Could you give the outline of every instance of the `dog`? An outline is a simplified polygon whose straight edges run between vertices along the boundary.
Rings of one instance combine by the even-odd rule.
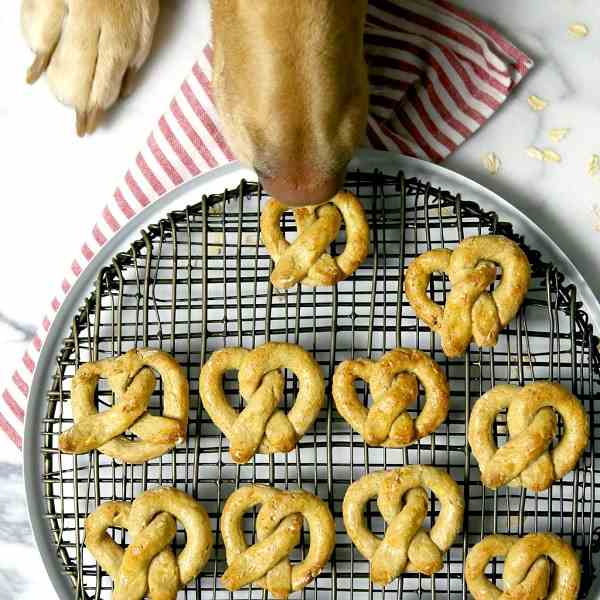
[[[81,136],[94,131],[105,110],[112,106],[120,95],[125,95],[130,91],[134,74],[145,62],[150,52],[159,10],[159,0],[23,0],[21,7],[21,23],[24,36],[36,56],[27,73],[27,82],[34,83],[45,70],[50,88],[58,100],[75,108],[77,133]]]
[[[368,104],[368,79],[363,47],[363,32],[368,0],[212,0],[212,42],[214,49],[213,91],[225,138],[240,161],[255,170],[265,190],[291,207],[326,202],[341,188],[348,162],[364,138]],[[51,91],[62,102],[75,108],[77,132],[80,136],[94,132],[103,114],[120,96],[129,92],[134,76],[148,57],[159,12],[159,0],[22,0],[22,30],[35,56],[26,80],[32,84],[46,70]]]

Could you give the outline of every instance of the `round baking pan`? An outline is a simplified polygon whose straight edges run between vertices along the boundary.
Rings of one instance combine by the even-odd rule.
[[[284,487],[302,486],[328,500],[338,524],[338,540],[332,562],[307,590],[310,597],[378,597],[383,593],[369,584],[367,563],[351,546],[340,521],[341,499],[349,483],[368,471],[420,462],[446,468],[463,487],[468,503],[464,532],[449,551],[443,571],[430,578],[407,574],[389,586],[409,599],[423,593],[446,598],[467,597],[461,572],[466,551],[484,534],[493,532],[519,534],[536,529],[554,530],[578,549],[585,574],[583,592],[593,598],[598,518],[594,487],[598,482],[594,453],[600,430],[594,419],[600,385],[597,343],[592,331],[600,321],[600,307],[586,282],[563,252],[535,223],[497,195],[466,178],[435,165],[390,153],[362,151],[350,165],[346,187],[363,199],[372,230],[370,257],[352,277],[331,290],[299,288],[280,294],[268,284],[271,263],[258,239],[258,219],[264,200],[251,172],[234,163],[193,179],[144,210],[119,231],[92,260],[59,309],[42,350],[32,384],[25,425],[24,470],[28,508],[35,539],[59,598],[109,598],[112,581],[99,569],[83,545],[83,519],[107,498],[131,499],[148,486],[176,485],[205,504],[216,531],[224,497],[237,486],[253,481]],[[328,403],[316,423],[290,455],[261,458],[240,467],[229,460],[227,444],[197,404],[198,369],[210,352],[226,344],[258,345],[266,339],[299,343],[316,356],[329,380],[334,365],[351,354],[375,357],[397,345],[416,346],[438,360],[451,382],[452,397],[449,421],[436,433],[407,450],[367,448]],[[69,426],[68,383],[78,363],[118,353],[139,345],[160,346],[175,355],[188,374],[193,395],[187,444],[144,466],[120,465],[94,452],[81,457],[62,456],[55,447],[59,432]],[[533,281],[527,301],[494,350],[471,349],[463,359],[451,361],[442,356],[438,340],[414,316],[401,290],[404,267],[415,255],[432,247],[453,246],[464,236],[493,232],[509,236],[525,248],[533,268]],[[517,490],[491,492],[481,486],[477,466],[465,442],[465,425],[472,403],[495,382],[523,383],[546,378],[556,379],[578,394],[592,418],[592,440],[579,468],[544,494],[533,495]],[[224,568],[224,551],[217,532],[217,547],[203,573],[185,589],[185,597],[229,597],[217,581]],[[443,299],[447,285],[441,277],[434,287],[435,299]],[[234,597],[262,597],[259,589],[237,591]],[[369,523],[381,532],[381,523],[369,515]],[[294,228],[289,218],[283,222],[287,231]],[[288,376],[286,390],[295,390]]]

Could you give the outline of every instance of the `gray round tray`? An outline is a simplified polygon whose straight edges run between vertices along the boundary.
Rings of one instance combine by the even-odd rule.
[[[42,350],[32,384],[25,425],[24,464],[25,485],[30,518],[36,542],[44,560],[49,575],[61,599],[73,598],[74,592],[74,584],[77,589],[77,597],[84,597],[85,587],[82,581],[83,571],[72,570],[66,575],[63,561],[70,560],[73,553],[76,561],[82,559],[81,554],[86,552],[83,547],[81,537],[78,532],[74,542],[69,545],[64,541],[70,536],[62,532],[58,534],[61,541],[57,542],[57,531],[61,526],[56,517],[56,504],[51,511],[49,507],[53,500],[48,498],[48,481],[50,477],[47,471],[48,461],[55,459],[49,458],[56,450],[48,445],[48,440],[52,438],[47,429],[48,425],[47,411],[48,407],[48,390],[57,389],[56,369],[57,361],[61,361],[65,356],[65,340],[70,334],[74,321],[80,313],[80,308],[85,305],[95,284],[100,285],[103,275],[106,271],[105,267],[110,264],[116,256],[119,263],[119,254],[131,248],[132,242],[140,239],[139,229],[147,230],[151,236],[145,234],[142,242],[135,247],[140,247],[144,244],[153,243],[153,232],[158,231],[158,226],[153,225],[163,219],[163,223],[167,223],[164,219],[168,213],[175,211],[181,218],[185,218],[185,206],[197,204],[203,196],[209,196],[213,194],[221,194],[224,189],[234,189],[244,177],[251,181],[254,177],[253,173],[241,167],[237,163],[214,170],[206,175],[200,176],[181,186],[176,190],[146,209],[138,215],[117,233],[96,256],[71,290],[68,296],[62,305],[50,330],[45,344]],[[514,233],[523,237],[524,242],[529,248],[534,249],[535,260],[547,265],[551,263],[552,267],[548,266],[548,277],[552,276],[556,278],[557,283],[564,292],[565,297],[562,302],[572,305],[570,309],[567,307],[566,311],[572,310],[570,330],[574,331],[578,327],[583,330],[579,333],[590,342],[592,338],[591,333],[591,328],[587,326],[587,317],[596,330],[600,319],[600,306],[585,281],[574,266],[555,243],[533,222],[508,203],[493,193],[474,182],[440,167],[421,161],[386,152],[365,151],[360,153],[351,165],[349,171],[357,169],[364,173],[371,172],[376,169],[388,175],[394,175],[399,171],[403,171],[407,180],[414,181],[412,177],[428,183],[427,187],[413,183],[411,201],[415,203],[413,207],[402,206],[402,214],[398,221],[404,225],[404,230],[396,232],[399,237],[394,237],[394,232],[389,233],[389,238],[374,240],[375,248],[383,248],[379,257],[380,263],[374,266],[372,262],[367,266],[365,271],[359,271],[356,277],[339,285],[340,306],[344,307],[344,298],[360,298],[360,294],[369,294],[368,286],[379,285],[378,280],[383,277],[384,286],[386,282],[386,273],[390,272],[390,282],[399,280],[402,261],[394,266],[392,259],[396,259],[392,251],[385,249],[398,244],[406,244],[405,230],[407,236],[414,240],[415,251],[422,251],[427,246],[435,245],[439,246],[443,242],[438,238],[439,233],[446,227],[444,219],[449,219],[448,229],[455,226],[451,223],[453,210],[456,218],[456,211],[461,211],[471,202],[476,203],[483,211],[477,210],[477,214],[481,215],[486,211],[494,211],[486,214],[485,220],[479,217],[479,227],[483,223],[489,228],[493,229],[498,224],[509,223],[513,225]],[[259,464],[258,471],[260,475],[256,476],[256,468],[252,479],[286,485],[289,479],[291,483],[296,483],[296,480],[304,481],[299,473],[301,469],[300,465],[310,465],[314,460],[313,445],[315,453],[318,446],[328,449],[334,457],[328,461],[328,468],[329,472],[325,478],[335,481],[341,473],[342,479],[347,476],[341,468],[350,467],[350,473],[348,477],[351,478],[355,476],[354,468],[360,466],[356,463],[351,467],[347,460],[337,457],[341,448],[350,448],[350,453],[354,453],[355,448],[363,449],[362,445],[354,439],[348,428],[344,428],[343,422],[338,418],[333,418],[330,409],[318,423],[315,428],[314,439],[299,449],[296,460],[297,468],[292,464],[291,469],[298,468],[297,477],[287,476],[283,479],[273,479],[270,475],[270,468],[266,468],[264,479],[261,479],[260,471],[263,465]],[[331,594],[331,589],[335,590],[340,597],[351,597],[359,598],[366,594],[370,596],[368,586],[364,587],[365,578],[364,561],[361,566],[360,557],[354,556],[352,564],[356,570],[356,582],[353,574],[346,570],[349,561],[344,553],[350,552],[350,546],[347,542],[341,545],[336,553],[336,560],[338,564],[336,567],[337,577],[329,577],[329,583],[323,588],[318,589],[314,596],[324,597]],[[463,480],[469,492],[473,490],[472,500],[474,504],[478,502],[485,505],[495,497],[496,506],[502,500],[490,493],[487,496],[475,474],[476,469],[473,468],[474,462],[469,463],[468,451],[465,447],[466,464],[470,464],[471,479],[464,479],[465,457],[461,458],[455,463],[439,454],[439,445],[444,438],[449,445],[453,434],[448,429],[445,434],[441,433],[433,442],[421,444],[416,452],[423,462],[439,464],[455,470],[458,474],[462,468],[463,474]],[[374,329],[372,321],[368,327],[363,328],[359,325],[355,331],[353,325],[351,330],[352,344],[347,340],[347,332],[341,331],[345,318],[351,319],[349,315],[343,315],[344,311],[340,310],[339,317],[336,313],[340,331],[334,334],[335,339],[339,341],[339,353],[328,358],[332,365],[339,360],[345,344],[349,344],[355,349],[363,351],[358,354],[373,352],[376,356],[381,349],[394,345],[393,340],[390,342],[385,335],[378,348],[377,342],[373,346],[373,336],[369,339],[369,331]],[[596,520],[595,499],[585,496],[585,501],[578,504],[577,498],[571,502],[573,515],[573,531],[580,535],[584,536],[584,541],[579,544],[580,547],[586,546],[589,554],[592,548],[592,539],[594,530],[598,524]],[[593,459],[595,451],[595,446],[592,455],[585,460],[585,464],[574,477],[568,480],[564,487],[560,486],[560,495],[550,499],[547,503],[552,504],[552,500],[563,500],[563,490],[568,488],[576,496],[578,487],[583,486],[584,494],[590,493],[597,481],[597,474],[593,467]],[[426,329],[420,329],[414,318],[406,328],[406,332],[401,340],[404,345],[409,345],[413,341],[423,349],[431,352],[436,359],[441,361],[439,350],[439,341],[435,341],[433,336],[428,333]],[[385,465],[392,466],[396,464],[401,464],[406,461],[415,462],[417,454],[413,455],[413,450],[409,450],[407,454],[402,451],[390,451],[385,453],[379,449],[365,449],[364,461],[376,468]],[[464,587],[460,578],[460,566],[464,557],[464,552],[467,546],[461,543],[457,547],[455,554],[449,553],[449,563],[447,575],[447,586],[452,595],[443,597],[464,597]],[[430,233],[437,231],[433,225],[428,223],[426,217],[424,222],[418,215],[418,206],[420,196],[424,197],[430,193],[432,198],[436,197],[440,208],[439,215],[440,222],[435,225],[440,230],[431,237]],[[539,526],[537,511],[544,512],[543,506],[538,506],[538,498],[535,499],[535,507],[536,519],[534,523],[527,515],[527,511],[522,512],[518,523],[511,521],[510,510],[512,499],[507,498],[506,503],[507,511],[506,517],[507,527],[512,533],[529,530],[533,527]],[[223,224],[224,238],[227,244],[231,238],[233,247],[237,244],[237,249],[230,250],[227,258],[234,259],[237,264],[241,264],[243,269],[245,265],[249,265],[248,261],[242,258],[241,263],[236,260],[235,252],[243,248],[252,248],[256,243],[256,252],[258,253],[258,240],[242,241],[241,236],[241,224],[239,228],[240,235],[232,228],[227,228]],[[577,365],[578,360],[572,360],[570,366],[565,359],[558,358],[558,367],[554,370],[552,359],[548,358],[549,375],[536,370],[535,377],[540,378],[545,378],[551,375],[558,379],[569,379],[569,375],[561,369],[571,366],[573,374],[570,378],[575,382],[575,371],[582,365]],[[382,231],[391,231],[390,224],[386,223],[385,208],[383,213],[378,212],[378,198],[386,196],[386,192],[382,186],[382,190],[374,189],[369,195],[375,198],[371,213],[372,217],[382,229]],[[590,354],[589,374],[586,370],[586,377],[590,377],[587,389],[588,404],[592,401],[600,387],[598,368],[597,364],[592,367]],[[533,327],[535,323],[542,328],[544,318],[552,319],[552,315],[542,316],[538,315],[528,320],[522,317],[506,337],[506,341],[510,344],[511,335],[523,338],[523,332],[519,332],[519,328],[523,324]],[[328,489],[326,482],[321,490],[317,475],[317,470],[315,466],[315,486],[312,490],[323,495],[329,495],[331,503],[336,505],[339,499],[339,494],[343,493],[343,488],[337,489],[330,481]],[[570,524],[565,525],[564,515],[556,516],[553,509],[549,510],[550,517],[546,521],[547,527],[556,530],[561,533],[566,534],[571,533]],[[471,377],[475,377],[474,364],[482,365],[486,362],[481,360],[482,354],[476,351],[471,351],[463,363],[457,362],[458,366],[464,365]],[[521,358],[521,364],[513,374],[512,367],[508,364],[504,380],[512,380],[518,383],[530,381],[530,376],[524,372],[523,363]],[[463,426],[462,433],[456,433],[464,439],[464,419],[468,412],[468,403],[475,400],[469,386],[466,391],[458,392],[466,398],[467,409],[457,409],[455,422],[449,419],[455,425],[463,418]],[[222,546],[218,551],[218,555],[212,566],[207,567],[209,574],[202,577],[210,583],[215,583],[216,572],[222,570]],[[200,499],[208,504],[208,508],[216,528],[216,522],[219,512],[219,498],[205,498],[198,494]],[[210,425],[199,417],[200,437],[216,439],[216,433],[210,429]],[[208,475],[207,478],[229,481],[228,477],[224,475],[230,465],[219,462],[219,471]],[[198,351],[198,357],[204,358],[205,353],[212,350],[223,343],[222,335],[219,342],[209,338],[208,344]],[[264,262],[266,275],[265,280],[265,298],[269,296],[269,307],[273,298],[273,291],[266,283],[269,262],[268,257],[261,256]],[[89,477],[93,477],[92,458],[88,462],[82,461],[77,464],[77,468],[72,473],[87,469],[92,473]],[[278,301],[295,308],[294,299],[298,300],[299,296],[288,296],[275,299],[275,305]],[[374,291],[371,296],[372,306],[382,306],[385,312],[386,299],[382,300]],[[324,441],[323,432],[327,430],[329,426],[336,440],[351,440],[338,443],[339,447],[329,439]],[[208,211],[199,226],[205,226],[212,219],[213,225],[218,223],[219,216],[209,216]],[[207,592],[212,586],[205,587],[201,584],[193,584],[189,587],[190,593],[196,589],[199,595],[199,591]],[[469,535],[469,545],[474,541],[478,532],[474,529],[472,524],[467,523]],[[389,185],[390,191],[386,206],[389,211],[395,198],[393,189]],[[319,352],[322,345],[315,333],[313,341],[314,351]],[[253,291],[243,287],[248,284],[243,283],[240,288],[242,295],[250,297]],[[77,519],[71,522],[77,525],[76,529],[80,528],[84,514],[80,515],[77,508]],[[71,459],[65,458],[64,465],[60,467],[64,472],[73,467],[72,463],[67,462]],[[188,373],[191,378],[197,378],[197,369],[188,367]],[[485,388],[489,387],[489,381],[484,382],[484,377],[479,373],[479,383]],[[473,220],[465,225],[470,228],[469,233],[473,234],[473,229],[478,226]],[[442,201],[449,211],[448,215],[443,216],[441,211]],[[406,593],[412,589],[408,583],[404,593],[408,598],[414,595]],[[102,593],[103,586],[99,586],[100,598],[108,597],[106,592]],[[218,293],[218,286],[211,289],[211,298]],[[450,365],[446,360],[445,365],[447,372],[457,365]],[[238,474],[235,479],[237,483],[247,480]],[[251,597],[243,589],[239,597]],[[265,322],[263,334],[268,333],[269,325]],[[399,310],[404,311],[401,300],[398,299]],[[207,256],[207,260],[217,261],[221,259],[215,257],[211,258]],[[443,590],[438,582],[436,586],[439,593]],[[287,315],[285,321],[285,327],[290,327]],[[223,266],[224,272],[229,268],[224,261]],[[304,292],[306,298],[311,296],[312,292]],[[473,518],[476,522],[477,513],[474,508]],[[556,348],[562,352],[556,352],[560,357],[564,348]],[[95,573],[87,572],[87,577],[93,577]],[[445,195],[439,190],[446,190],[451,193]],[[587,597],[595,597],[595,591],[590,593]],[[353,303],[353,310],[360,313],[360,308],[358,310]],[[224,293],[221,289],[222,294],[231,296],[231,291]],[[193,465],[195,469],[198,465],[197,458]],[[185,481],[186,489],[192,482]],[[211,308],[207,308],[207,315],[210,315]],[[99,468],[97,463],[93,462],[94,468]],[[201,253],[205,252],[207,246],[206,243]],[[238,268],[238,283],[241,281]],[[428,589],[427,584],[423,584],[423,589]],[[395,218],[392,210],[391,222]],[[298,312],[299,319],[305,318]],[[214,240],[207,243],[214,246]],[[576,358],[577,354],[573,353],[571,358]],[[500,524],[499,531],[505,531]],[[77,507],[81,499],[76,499]],[[417,586],[421,586],[421,580],[419,579]],[[219,592],[215,592],[216,596],[221,597]],[[218,232],[216,224],[213,231]],[[513,230],[510,229],[509,234],[513,235]],[[558,338],[556,344],[562,344]],[[530,498],[525,498],[525,502],[529,502]],[[317,302],[315,295],[312,302]],[[387,319],[388,312],[383,313]],[[410,215],[415,216],[412,222]],[[448,241],[448,245],[452,245],[452,241]],[[566,343],[570,343],[567,335]],[[570,523],[571,515],[567,515]],[[196,477],[195,485],[199,484]],[[532,373],[534,368],[530,363]],[[428,458],[422,458],[422,453]],[[425,236],[420,238],[421,232]],[[538,294],[544,290],[537,290]],[[357,315],[351,317],[356,320]],[[148,327],[146,322],[146,336]],[[358,302],[352,299],[351,303]],[[488,513],[484,506],[483,511]],[[385,203],[381,200],[383,208]],[[398,258],[405,259],[403,255]],[[582,307],[577,303],[582,302]],[[68,512],[63,507],[63,512]],[[536,293],[534,289],[533,293],[534,297]],[[320,302],[324,298],[318,298]],[[104,464],[103,468],[109,468]],[[91,483],[93,487],[97,483]],[[98,483],[98,491],[101,485]],[[581,504],[581,516],[579,505]],[[380,288],[378,293],[383,292]],[[204,467],[209,468],[207,463]],[[351,589],[355,590],[352,595]],[[151,464],[150,468],[156,466]],[[246,218],[251,219],[252,215]],[[206,449],[207,454],[211,453]],[[543,499],[539,501],[543,504]],[[95,507],[91,506],[91,511]],[[228,251],[225,249],[226,256]],[[212,569],[214,573],[210,574]],[[255,266],[251,268],[259,268]],[[569,288],[568,284],[572,284]],[[179,483],[178,479],[175,483]]]

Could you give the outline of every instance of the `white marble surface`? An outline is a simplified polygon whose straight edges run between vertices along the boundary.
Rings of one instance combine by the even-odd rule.
[[[18,1],[6,3],[0,22],[0,72],[3,78],[0,99],[0,161],[3,177],[0,248],[0,385],[9,376],[77,249],[122,174],[208,38],[208,0],[164,0],[155,50],[134,95],[112,112],[107,123],[92,137],[82,140],[75,138],[73,114],[50,98],[44,80],[31,88],[24,85],[24,73],[30,57],[18,31]],[[497,116],[445,164],[493,189],[527,213],[559,243],[583,273],[596,293],[600,293],[600,253],[596,251],[600,241],[600,216],[593,211],[596,204],[600,207],[600,179],[587,175],[587,160],[600,149],[600,4],[595,0],[463,0],[456,2],[488,18],[535,59],[536,67]],[[28,532],[18,453],[0,437],[0,599],[55,598]],[[561,164],[543,163],[529,158],[524,150],[531,145],[553,148],[563,156]],[[481,159],[486,152],[495,152],[502,161],[502,170],[494,177],[485,171]],[[585,22],[591,31],[586,40],[574,39],[566,32],[572,22]],[[535,93],[550,102],[546,110],[536,113],[527,106],[527,96]],[[572,132],[559,145],[549,141],[549,128],[568,127]]]

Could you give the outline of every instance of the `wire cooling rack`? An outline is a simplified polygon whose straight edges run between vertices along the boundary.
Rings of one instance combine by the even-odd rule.
[[[600,382],[597,343],[574,286],[566,285],[561,273],[515,235],[510,224],[451,193],[403,175],[353,172],[347,176],[346,186],[363,200],[371,226],[371,250],[368,258],[350,279],[331,289],[299,286],[281,294],[268,283],[272,264],[259,240],[260,211],[265,202],[259,185],[242,181],[238,188],[204,198],[198,204],[170,214],[141,233],[141,237],[99,272],[94,290],[77,313],[58,357],[42,429],[42,475],[47,524],[59,559],[72,583],[75,598],[111,598],[112,581],[84,547],[84,518],[102,502],[113,499],[132,500],[147,488],[172,484],[201,501],[209,512],[216,539],[215,549],[203,572],[180,593],[181,598],[229,598],[218,581],[226,565],[218,523],[226,497],[239,486],[256,482],[288,489],[301,487],[325,499],[336,519],[337,537],[333,557],[320,576],[301,593],[300,598],[381,598],[400,597],[467,598],[462,566],[468,549],[486,534],[553,530],[576,547],[584,568],[582,598],[596,573],[591,558],[598,545],[598,504],[594,485],[599,480],[595,457],[600,432],[595,407]],[[97,452],[74,457],[57,452],[58,435],[72,423],[69,399],[70,381],[79,364],[118,355],[135,346],[159,347],[173,354],[185,370],[190,383],[191,405],[187,442],[166,455],[142,465],[122,465]],[[327,401],[317,420],[292,453],[258,456],[245,466],[232,463],[227,441],[198,406],[198,372],[213,350],[232,345],[257,346],[268,340],[285,341],[301,345],[317,358],[327,381]],[[453,247],[466,236],[498,232],[519,242],[527,252],[533,271],[531,287],[521,312],[503,332],[496,348],[489,350],[470,350],[463,359],[448,360],[440,350],[440,340],[417,320],[402,291],[404,268],[417,255],[436,246]],[[448,471],[464,490],[467,510],[463,531],[447,554],[443,570],[431,577],[407,573],[383,590],[370,585],[368,563],[353,547],[341,522],[341,502],[349,484],[370,471],[418,463],[435,465]],[[507,382],[521,385],[541,378],[559,381],[580,398],[591,418],[591,442],[577,469],[543,494],[514,489],[487,490],[481,485],[477,465],[466,444],[465,430],[472,404],[493,385]],[[329,390],[334,367],[349,356],[376,357],[397,346],[416,347],[428,353],[442,366],[451,385],[449,418],[436,432],[406,450],[368,448],[335,411]],[[441,275],[432,280],[431,293],[435,300],[443,304],[449,284]],[[382,533],[385,527],[374,502],[368,506],[367,521],[373,532]],[[98,394],[99,407],[110,405],[115,398],[101,381]],[[294,400],[297,382],[286,372],[286,406]],[[265,592],[251,587],[232,594],[236,598],[262,598]],[[233,405],[239,406],[236,380],[228,377],[225,385]],[[152,411],[160,411],[163,390],[159,381],[151,402]],[[296,230],[290,214],[286,214],[282,227],[290,239]],[[308,547],[310,536],[307,530],[293,558],[299,559]],[[494,562],[488,575],[494,582],[501,578],[502,564]],[[426,527],[435,519],[440,507],[433,497]],[[255,534],[252,514],[244,521],[249,542]],[[497,442],[505,442],[504,422],[496,427]],[[128,536],[120,530],[112,530],[116,541],[125,544]],[[365,403],[370,402],[367,388],[358,386]],[[331,253],[341,252],[343,233]],[[185,543],[180,531],[175,545]]]

